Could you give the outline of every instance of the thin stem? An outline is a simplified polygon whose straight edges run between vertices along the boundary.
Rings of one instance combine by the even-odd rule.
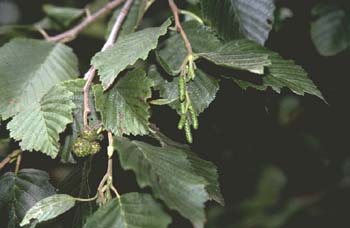
[[[198,16],[195,14],[189,11],[185,10],[179,10],[179,14],[180,13],[184,15],[187,15],[191,17],[197,21],[201,24],[204,24],[203,20]]]
[[[179,17],[179,15],[180,11],[174,1],[175,0],[169,0],[169,5],[171,9],[175,19],[175,26],[178,32],[180,32],[181,35],[185,43],[186,49],[187,47],[188,55],[192,55],[193,53],[192,47],[188,38],[182,27]]]
[[[20,150],[15,150],[11,153],[5,158],[0,162],[0,170],[4,168],[8,163],[21,154],[23,152]]]
[[[16,176],[18,172],[19,171],[22,157],[21,153],[19,154],[18,155],[16,159],[16,163],[15,174]]]
[[[97,199],[98,195],[96,194],[94,197],[90,198],[73,198],[76,200],[82,202],[89,202]]]
[[[93,14],[92,15],[88,14],[86,18],[80,23],[74,27],[60,34],[51,37],[47,37],[46,39],[47,41],[56,42],[62,42],[62,43],[71,41],[72,40],[85,28],[100,17],[106,14],[111,11],[122,3],[125,0],[113,0],[107,4],[102,8]]]
[[[122,24],[124,20],[127,15],[132,4],[133,0],[127,0],[124,5],[121,11],[116,19],[111,31],[106,42],[100,51],[104,51],[113,46],[113,44],[114,44]],[[88,71],[84,76],[86,83],[83,90],[84,96],[84,108],[83,117],[84,127],[88,127],[88,116],[91,110],[90,111],[89,102],[89,91],[91,87],[91,85],[96,74],[96,70],[92,65],[91,67]]]

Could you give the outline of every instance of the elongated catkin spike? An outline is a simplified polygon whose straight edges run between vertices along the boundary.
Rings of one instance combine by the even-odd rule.
[[[186,114],[182,114],[178,123],[178,129],[181,130],[183,129],[186,121]]]
[[[186,108],[186,104],[187,103],[184,102],[180,103],[180,111],[183,116],[184,113],[185,115],[187,111]]]
[[[184,126],[186,138],[189,144],[190,142],[190,145],[193,141],[191,129],[191,125],[188,119],[186,119],[185,126]]]
[[[197,130],[199,126],[199,123],[197,115],[192,105],[190,105],[189,108],[190,113],[193,127],[196,131]]]
[[[185,80],[183,75],[180,75],[178,78],[178,84],[179,94],[179,98],[180,102],[183,102],[185,99]]]

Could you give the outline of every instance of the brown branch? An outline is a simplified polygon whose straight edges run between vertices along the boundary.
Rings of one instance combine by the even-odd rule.
[[[119,31],[124,20],[127,15],[132,4],[133,0],[127,0],[124,5],[114,24],[110,33],[107,40],[101,50],[102,51],[104,51],[113,46],[117,37]],[[88,116],[91,110],[90,111],[89,102],[89,91],[94,78],[96,73],[96,69],[92,66],[91,67],[88,71],[84,76],[86,83],[83,90],[84,96],[84,110],[83,117],[84,127],[88,127]]]
[[[5,158],[0,162],[0,170],[4,168],[12,159],[20,155],[23,152],[20,150],[15,150],[11,153]]]
[[[107,4],[102,8],[93,14],[91,15],[87,14],[87,17],[80,23],[74,27],[60,34],[51,37],[47,37],[46,39],[47,41],[56,42],[62,42],[62,43],[71,41],[72,40],[85,28],[100,17],[106,14],[121,4],[124,0],[113,0]]]
[[[192,55],[193,53],[192,47],[190,42],[186,34],[183,29],[180,21],[179,16],[180,11],[174,1],[175,0],[169,0],[169,5],[171,9],[175,19],[175,27],[178,32],[180,32],[181,35],[185,43],[186,49],[187,47],[188,55]]]

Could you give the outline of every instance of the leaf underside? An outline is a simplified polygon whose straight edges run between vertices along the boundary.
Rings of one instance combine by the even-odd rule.
[[[246,38],[254,41],[262,45],[264,44],[267,39],[272,28],[272,24],[274,20],[274,12],[275,8],[274,4],[274,0],[201,0],[202,13],[211,26],[213,26],[225,39],[230,40],[240,38]]]
[[[29,106],[24,110],[19,113],[8,123],[7,127],[10,131],[10,136],[21,143],[20,145],[23,150],[33,151],[31,150],[39,151],[53,158],[57,156],[59,149],[59,133],[63,132],[67,124],[72,123],[72,111],[75,106],[72,100],[73,94],[60,84],[58,84],[45,95],[44,95],[40,101]]]
[[[86,228],[105,227],[112,228],[165,228],[171,223],[171,219],[162,209],[161,205],[154,200],[151,196],[147,194],[135,193],[128,193],[120,196],[120,198],[116,198],[111,201],[107,204],[98,209],[93,215],[89,217],[86,223],[83,227]]]
[[[72,79],[78,76],[77,58],[69,47],[62,44],[56,44],[38,40],[15,38],[0,48],[0,114],[4,120],[11,117],[31,105],[40,101],[41,97],[45,94],[55,85],[61,81]]]
[[[20,224],[20,226],[24,226],[28,224],[30,224],[31,220],[37,220],[38,223],[52,219],[62,214],[72,208],[75,204],[75,199],[72,197],[68,195],[62,194],[56,194],[43,199],[39,201],[31,208],[27,211],[25,216]]]

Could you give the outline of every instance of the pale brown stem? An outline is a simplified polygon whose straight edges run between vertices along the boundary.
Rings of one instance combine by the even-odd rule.
[[[179,18],[179,14],[180,12],[177,6],[174,1],[175,0],[169,0],[169,5],[171,9],[174,16],[175,21],[175,25],[176,29],[181,35],[183,40],[184,40],[186,48],[187,48],[188,54],[188,55],[192,55],[193,53],[192,47],[190,42],[186,34],[183,29]]]
[[[114,24],[110,33],[107,40],[101,50],[102,51],[104,51],[108,49],[114,45],[116,39],[122,24],[124,20],[127,15],[132,4],[133,0],[127,0],[124,5]],[[86,81],[83,91],[84,95],[84,110],[83,117],[84,127],[88,127],[88,116],[91,110],[90,111],[89,102],[89,91],[91,87],[91,85],[96,74],[96,69],[92,66],[91,66],[87,73],[83,76]]]
[[[63,43],[68,42],[74,39],[82,30],[102,16],[106,14],[112,10],[120,5],[124,0],[113,0],[107,4],[102,8],[93,14],[91,15],[87,14],[87,17],[80,23],[74,27],[60,34],[51,37],[47,37],[46,39],[47,41],[56,42],[61,42]]]
[[[15,175],[17,175],[20,168],[20,164],[21,164],[22,157],[21,153],[17,156],[16,161]]]
[[[16,150],[11,153],[5,158],[0,162],[0,170],[4,168],[12,159],[18,156],[23,152],[19,150]]]

